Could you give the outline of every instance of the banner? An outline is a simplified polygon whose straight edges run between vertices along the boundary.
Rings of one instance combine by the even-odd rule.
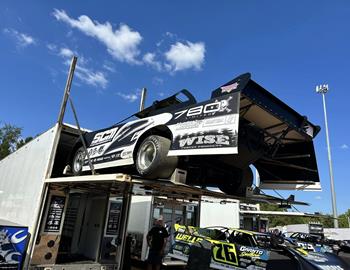
[[[29,240],[29,235],[28,228],[24,227],[4,226],[0,225],[0,269],[15,270],[22,269],[23,264],[26,254],[27,244]]]

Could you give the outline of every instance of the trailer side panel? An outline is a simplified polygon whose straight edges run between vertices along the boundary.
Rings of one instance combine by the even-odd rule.
[[[56,132],[58,127],[55,126],[31,141],[7,157],[0,161],[0,219],[6,220],[20,225],[29,227],[29,232],[32,233],[34,228],[33,228],[37,214],[45,176],[50,160],[50,155],[52,150]]]

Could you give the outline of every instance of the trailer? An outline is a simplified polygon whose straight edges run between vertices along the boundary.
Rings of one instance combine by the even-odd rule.
[[[0,219],[9,224],[22,228],[20,233],[7,231],[1,234],[0,245],[2,250],[11,239],[27,241],[22,254],[10,258],[12,266],[17,263],[18,269],[22,266],[27,269],[123,269],[129,212],[149,211],[151,207],[138,209],[132,202],[132,196],[143,196],[142,201],[147,201],[147,195],[157,199],[157,203],[172,203],[171,221],[176,223],[178,202],[186,204],[186,211],[182,213],[184,222],[199,222],[199,216],[206,221],[198,207],[204,197],[211,197],[223,201],[244,199],[248,201],[261,202],[271,201],[279,203],[294,204],[295,200],[286,200],[266,196],[250,186],[242,186],[240,197],[234,194],[218,192],[205,188],[210,181],[205,177],[197,177],[195,182],[186,182],[186,172],[181,168],[176,168],[170,177],[151,179],[117,169],[110,173],[95,170],[94,165],[99,159],[89,160],[89,155],[84,135],[90,132],[81,128],[71,99],[69,95],[76,61],[74,56],[69,74],[57,122],[55,125],[12,154],[0,161]],[[246,129],[261,130],[260,142],[270,147],[268,153],[260,145],[244,144],[251,133],[247,130],[241,134],[241,152],[253,162],[260,172],[262,186],[278,188],[320,188],[315,154],[312,141],[319,129],[253,81],[248,73],[213,91],[214,99],[227,92],[235,91],[235,97],[239,97],[236,108]],[[87,173],[75,177],[67,171],[67,159],[79,139],[81,140],[86,156]],[[74,126],[62,123],[68,101],[70,102],[76,122]],[[174,98],[153,104],[158,109],[165,109],[170,103],[174,106]],[[139,117],[148,117],[152,112],[152,108],[146,108],[140,112]],[[199,111],[187,109],[180,114],[191,117]],[[260,157],[253,158],[248,152],[256,146]],[[206,105],[199,105],[199,109],[208,111],[219,109]],[[223,190],[233,191],[236,185],[224,185]],[[206,120],[206,127],[210,130],[215,122]],[[243,161],[236,157],[235,162],[242,161],[246,167],[247,160]],[[140,223],[145,231],[147,221]],[[304,159],[302,163],[295,161],[297,157]],[[194,169],[190,178],[196,176]],[[220,101],[220,106],[228,104]],[[238,150],[239,146],[235,144],[234,149]],[[165,210],[159,207],[159,213]],[[201,159],[193,158],[201,163]],[[229,116],[226,120],[233,121]],[[130,228],[134,230],[143,228]]]

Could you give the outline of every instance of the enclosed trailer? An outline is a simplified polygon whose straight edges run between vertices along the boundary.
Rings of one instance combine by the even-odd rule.
[[[188,167],[186,185],[179,183],[172,183],[167,179],[155,179],[151,180],[129,175],[118,169],[112,174],[95,174],[92,162],[88,160],[92,174],[79,176],[63,175],[67,163],[67,159],[79,138],[85,144],[84,133],[90,133],[80,128],[76,120],[77,128],[62,123],[68,99],[73,104],[69,96],[76,59],[73,59],[57,124],[12,154],[0,161],[0,219],[27,227],[30,236],[28,246],[25,267],[55,269],[87,269],[98,267],[122,269],[126,232],[131,195],[140,195],[165,196],[172,201],[176,199],[198,201],[203,196],[209,195],[224,199],[231,196],[201,189],[205,186],[210,186],[215,177],[196,173],[196,168]],[[276,188],[296,188],[300,184],[304,188],[320,188],[315,154],[312,141],[318,132],[318,128],[252,80],[249,74],[244,74],[213,91],[211,99],[218,99],[222,110],[227,109],[226,93],[233,91],[236,98],[235,112],[239,112],[240,131],[232,133],[232,148],[238,155],[225,157],[223,152],[220,158],[224,164],[233,163],[238,167],[253,164],[260,171],[261,187]],[[169,105],[179,106],[180,101],[171,97],[158,102],[134,115],[140,118],[152,116],[155,111],[166,110]],[[190,108],[205,108],[208,115],[219,110],[218,103],[213,107],[203,104],[195,104],[191,103],[189,108],[181,107],[181,116],[187,116],[184,127],[188,124],[188,118],[202,113]],[[235,190],[236,184],[229,182],[221,188],[229,194]],[[244,183],[243,195],[246,195],[244,177],[251,181],[251,175],[234,174]],[[208,160],[193,158],[201,168],[205,168]],[[209,131],[217,124],[210,118],[205,124]],[[174,180],[179,177],[181,171],[176,168]],[[131,161],[130,152],[123,156]],[[185,149],[173,149],[175,154],[180,152]],[[185,214],[193,213],[189,207]],[[233,119],[224,117],[227,121],[231,123]],[[73,105],[71,107],[77,120]],[[211,150],[213,154],[219,149]],[[198,152],[204,153],[204,148]],[[102,161],[97,158],[94,162]],[[238,127],[237,120],[234,127]],[[223,131],[219,129],[214,132]]]

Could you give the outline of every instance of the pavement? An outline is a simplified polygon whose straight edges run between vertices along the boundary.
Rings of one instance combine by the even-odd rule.
[[[298,269],[297,264],[291,259],[287,256],[274,251],[271,251],[270,256],[270,258],[267,265],[267,270],[293,270]]]
[[[346,253],[342,252],[338,254],[340,257],[350,265],[350,253]]]
[[[274,251],[273,250],[270,254],[270,258],[268,263],[267,266],[267,270],[293,270],[298,269],[297,265],[292,259],[285,255]],[[340,257],[350,265],[350,254],[348,253],[342,253],[341,252]],[[146,269],[146,265],[140,265],[139,263],[139,265],[131,267],[131,270],[142,270]],[[162,267],[162,269],[168,269],[175,270],[186,269],[183,267],[168,267],[166,268]]]

